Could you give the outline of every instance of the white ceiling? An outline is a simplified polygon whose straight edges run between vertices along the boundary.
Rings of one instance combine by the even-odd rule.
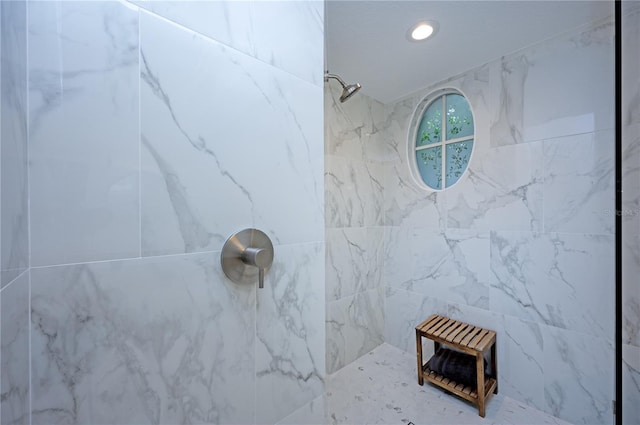
[[[384,103],[389,103],[415,91],[518,50],[534,43],[613,14],[613,1],[445,1],[415,0],[411,1],[327,0],[326,5],[325,28],[327,69],[341,76],[347,83],[359,82],[362,86],[361,92]],[[439,29],[435,36],[422,42],[409,42],[405,36],[410,27],[421,20],[436,20],[439,24]]]

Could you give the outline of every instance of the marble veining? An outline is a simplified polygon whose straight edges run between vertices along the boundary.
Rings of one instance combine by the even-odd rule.
[[[218,249],[229,234],[243,227],[260,227],[278,244],[321,240],[323,219],[321,206],[322,192],[321,104],[304,100],[322,96],[319,88],[202,36],[143,12],[141,16],[141,60],[143,84],[141,88],[142,168],[142,255],[205,251]],[[220,99],[240,99],[244,102],[221,102]]]
[[[387,239],[385,246],[385,281],[388,285],[397,286],[407,290],[433,296],[446,301],[462,303],[482,308],[489,308],[489,281],[490,277],[489,262],[489,234],[454,229],[443,232],[431,229],[415,228],[408,231],[393,228],[386,234],[392,236]]]
[[[556,416],[574,423],[595,424],[607,424],[612,422],[611,402],[614,385],[614,371],[611,366],[614,360],[613,344],[607,340],[543,325],[542,330],[544,341],[544,387],[546,411]]]
[[[623,404],[623,423],[630,424],[640,423],[640,405],[637,400],[640,400],[640,348],[624,344],[623,347],[623,393],[624,397]]]
[[[381,285],[383,256],[382,248],[383,242],[383,228],[346,228],[336,229],[328,228],[326,232],[327,247],[326,251],[326,296],[327,302],[337,300],[364,291],[377,288]]]
[[[559,232],[602,234],[614,234],[614,216],[611,212],[614,202],[615,185],[614,180],[614,135],[612,130],[544,141],[544,226],[546,231]],[[638,158],[628,158],[633,160]]]
[[[640,124],[640,82],[638,78],[640,74],[640,9],[636,3],[631,1],[625,1],[622,5],[623,9],[622,24],[622,83],[623,89],[622,91],[623,125],[627,125]]]
[[[614,126],[613,107],[614,99],[612,86],[601,82],[613,81],[613,25],[610,19],[594,24],[583,30],[554,38],[503,58],[492,71],[491,84],[495,93],[493,100],[494,115],[491,121],[491,146],[501,146],[536,141],[551,138],[610,129]],[[562,92],[563,102],[549,102]],[[586,85],[591,90],[583,90]],[[580,80],[574,77],[580,75]]]
[[[384,342],[384,300],[381,288],[363,292],[335,301],[327,302],[326,333],[326,363],[327,373],[333,373]]]
[[[0,321],[1,325],[0,338],[0,384],[0,420],[3,424],[14,425],[28,424],[30,419],[29,391],[30,387],[29,380],[29,273],[27,270],[0,292]]]
[[[543,206],[543,151],[541,143],[534,143],[521,146],[505,146],[475,153],[469,165],[467,178],[445,191],[447,210],[447,226],[453,228],[484,230],[526,230],[537,231],[542,230]]]
[[[575,234],[542,234],[491,232],[491,268],[494,275],[490,292],[491,310],[540,323],[580,332],[611,340],[613,333],[614,299],[610,289],[613,284],[613,237]],[[612,282],[608,286],[602,282]]]
[[[327,228],[338,227],[357,227],[382,225],[383,219],[382,213],[383,191],[382,166],[374,163],[354,160],[331,156],[325,156],[325,219]]]
[[[324,245],[319,243],[294,246],[279,246],[275,248],[274,264],[269,271],[264,288],[259,290],[257,295],[256,388],[256,423],[273,424],[324,393],[325,368],[324,363],[325,328],[324,293]]]
[[[377,101],[368,97],[360,92],[355,96],[349,99],[349,102],[342,103],[338,100],[342,92],[341,86],[333,81],[325,85],[325,155],[337,156],[354,160],[381,162],[390,159],[386,141],[385,116],[384,105]]]
[[[0,190],[1,194],[0,231],[2,238],[0,250],[0,288],[4,287],[25,271],[29,264],[28,205],[27,124],[27,92],[26,69],[27,65],[26,48],[27,31],[26,24],[26,1],[13,1],[0,4],[2,35],[0,50],[1,58],[0,72],[1,76],[0,105],[1,112],[0,127]]]
[[[100,424],[254,423],[254,402],[247,402],[247,395],[255,391],[254,355],[255,333],[255,286],[237,286],[226,280],[218,266],[217,257],[208,253],[160,258],[96,263],[84,265],[32,269],[32,416],[34,424],[66,423],[75,424],[95,423]]]
[[[29,130],[31,241],[31,265],[35,266],[134,257],[140,254],[139,191],[138,13],[122,2],[79,2],[53,1],[29,3]],[[59,242],[64,240],[64,250]]]
[[[276,2],[246,1],[199,1],[191,2],[130,0],[142,8],[151,11],[202,35],[217,41],[266,63],[295,75],[318,86],[323,85],[323,55],[324,15],[323,3],[319,1]],[[278,31],[273,30],[272,22],[279,22]]]
[[[570,423],[516,401],[500,393],[488,399],[486,415],[484,419],[477,415],[477,409],[472,405],[437,388],[426,383],[422,386],[417,385],[415,353],[406,353],[388,344],[383,344],[333,375],[329,376],[327,382],[327,416],[325,424],[352,424],[356,423],[379,424],[476,424],[480,423],[495,424],[566,424]]]

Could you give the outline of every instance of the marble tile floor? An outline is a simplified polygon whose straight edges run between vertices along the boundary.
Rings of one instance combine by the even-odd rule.
[[[489,397],[485,419],[478,416],[476,407],[427,383],[421,387],[417,383],[415,356],[388,344],[383,344],[337,372],[327,377],[327,388],[326,410],[329,424],[521,424],[568,424],[566,422],[500,394]]]

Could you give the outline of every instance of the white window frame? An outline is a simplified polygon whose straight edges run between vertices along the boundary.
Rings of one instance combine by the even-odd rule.
[[[448,88],[436,90],[423,99],[414,112],[414,116],[411,122],[411,131],[409,131],[409,141],[411,149],[407,150],[409,154],[409,162],[413,177],[420,185],[433,191],[442,191],[454,186],[461,181],[466,174],[475,149],[475,115],[472,107],[467,97],[457,89]],[[446,114],[446,96],[450,94],[462,95],[469,106],[473,120],[473,132],[471,135],[449,140],[446,140],[446,127],[447,123]],[[447,187],[446,182],[446,146],[451,144],[474,140],[472,150],[465,170],[456,183]],[[429,106],[442,97],[441,141],[420,146],[416,146],[417,132],[424,114]],[[423,180],[417,165],[417,157],[416,153],[422,150],[438,147],[441,146],[441,189],[437,189],[430,186]]]

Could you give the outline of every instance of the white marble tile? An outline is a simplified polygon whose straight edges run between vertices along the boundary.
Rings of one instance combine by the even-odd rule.
[[[542,177],[543,151],[541,143],[532,143],[527,145],[498,147],[475,153],[469,166],[467,177],[445,192],[447,211],[447,227],[452,228],[461,228],[481,230],[528,230],[537,231],[542,229],[543,199],[543,181]]]
[[[323,2],[315,0],[305,1],[193,1],[135,0],[136,4],[184,26],[276,67],[291,73],[318,86],[323,85],[323,59],[324,15]]]
[[[378,288],[381,284],[383,265],[383,230],[380,226],[375,228],[330,228],[326,230],[326,301],[330,302],[356,293]]]
[[[121,2],[80,2],[51,1],[29,3],[29,146],[30,164],[31,262],[35,266],[139,256],[139,180],[138,23],[138,13]]]
[[[638,279],[640,272],[640,124],[628,127],[623,127],[622,136],[623,145],[622,178],[622,240],[623,248],[622,252],[623,274],[623,339],[625,343],[640,347],[640,286]]]
[[[466,304],[482,308],[489,308],[489,290],[490,272],[489,263],[490,253],[489,234],[463,230],[452,229],[445,232],[422,228],[392,228],[386,233],[385,248],[385,284],[435,297],[446,301]]]
[[[586,233],[597,234],[614,234],[614,216],[611,212],[615,204],[614,159],[615,148],[614,133],[610,131],[597,132],[544,141],[544,231],[553,232]]]
[[[377,101],[363,94],[359,93],[350,98],[348,102],[342,103],[338,100],[343,90],[335,80],[330,80],[325,86],[324,92],[325,106],[325,155],[338,156],[354,160],[385,161],[388,155],[385,134],[384,105]]]
[[[541,326],[544,342],[544,371],[546,411],[558,417],[574,423],[595,424],[613,424],[613,418],[610,401],[614,399],[614,349],[611,343],[603,339],[547,326]]]
[[[418,227],[428,227],[443,230],[446,225],[445,195],[441,192],[428,192],[420,187],[409,173],[407,162],[395,162],[383,165],[384,179],[384,225],[389,226]]]
[[[360,161],[334,156],[325,156],[325,220],[327,228],[342,227],[366,227],[382,225],[383,221],[382,205],[383,201],[383,169],[381,165],[369,162]]]
[[[384,298],[381,290],[370,290],[327,303],[326,332],[326,365],[327,373],[333,373],[384,342]]]
[[[276,246],[274,262],[265,279],[265,286],[257,292],[256,389],[256,424],[274,424],[324,393],[325,360],[324,261],[324,243],[300,245]]]
[[[0,310],[1,333],[0,354],[0,370],[1,392],[0,401],[1,423],[8,425],[13,424],[17,425],[30,423],[29,384],[29,316],[30,312],[29,295],[29,272],[26,271],[0,292],[1,305]]]
[[[490,291],[490,302],[491,310],[527,320],[580,332],[607,339],[613,339],[614,299],[613,289],[614,269],[614,242],[612,236],[601,236],[570,234],[543,234],[491,232],[491,266],[494,276]]]
[[[427,383],[420,387],[417,383],[415,354],[404,352],[388,344],[384,344],[327,378],[327,424],[406,424],[410,423],[419,424],[567,424],[569,423],[517,402],[501,394],[491,396],[487,402],[485,419],[478,416],[476,407]]]
[[[288,416],[276,424],[278,425],[317,425],[326,424],[326,396],[323,394],[305,405]]]
[[[622,349],[623,351],[623,368],[622,373],[623,377],[622,386],[624,398],[622,402],[623,409],[622,414],[623,424],[635,424],[640,423],[640,403],[637,402],[640,400],[640,348],[624,344]]]
[[[142,255],[217,250],[232,232],[251,226],[263,229],[276,244],[298,243],[323,240],[323,216],[322,93],[321,89],[236,51],[141,11],[141,43],[142,211]]]
[[[614,128],[614,64],[613,23],[609,22],[596,24],[561,37],[557,37],[503,58],[500,66],[492,71],[492,88],[496,91],[492,108],[494,112],[491,124],[491,146],[499,146],[526,142]],[[559,95],[563,101],[554,101]]]
[[[497,337],[499,382],[499,389],[502,394],[541,410],[545,409],[544,388],[544,341],[540,325],[533,322],[523,321],[511,316],[504,316],[503,328]]]
[[[406,352],[414,354],[416,350],[415,327],[423,321],[433,314],[447,314],[447,305],[442,301],[435,298],[393,287],[386,287],[385,310],[385,335],[384,342],[392,345]],[[424,341],[424,354],[425,358],[429,358],[433,353],[433,344]]]
[[[67,423],[72,424],[100,424],[253,423],[255,382],[254,358],[255,336],[255,286],[239,286],[224,278],[218,262],[218,254],[207,253],[150,259],[141,259],[32,269],[31,315],[32,385],[33,424]]]
[[[2,35],[0,51],[1,55],[1,73],[0,107],[1,111],[0,132],[1,209],[0,214],[1,220],[0,233],[2,237],[0,252],[0,288],[6,285],[23,272],[29,266],[28,198],[27,129],[27,89],[26,70],[27,66],[26,47],[27,36],[26,21],[26,1],[12,1],[0,3]]]
[[[626,221],[623,223],[622,244],[622,261],[623,265],[622,276],[623,280],[622,285],[622,302],[623,326],[622,330],[624,343],[640,347],[640,284],[637,277],[640,276],[640,235],[637,224],[631,228]]]
[[[623,125],[640,124],[640,12],[640,8],[636,1],[623,1],[622,31],[622,103]]]

